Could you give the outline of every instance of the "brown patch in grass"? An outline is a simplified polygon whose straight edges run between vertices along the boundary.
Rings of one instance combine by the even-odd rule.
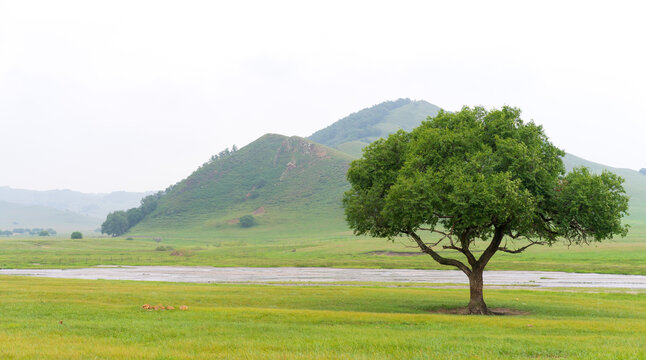
[[[239,222],[239,218],[233,218],[235,219],[231,219],[227,221],[227,224],[238,224]]]
[[[261,207],[257,209],[252,212],[253,215],[260,215],[265,213],[265,209],[264,206],[261,206]]]
[[[516,309],[506,308],[491,308],[489,309],[492,313],[492,315],[509,316],[528,315],[532,313]],[[449,308],[451,309],[443,308],[438,309],[428,310],[429,313],[438,314],[468,315],[467,312],[467,308]]]
[[[190,257],[194,255],[194,252],[191,250],[181,249],[179,250],[175,250],[170,253],[171,256],[179,256]]]

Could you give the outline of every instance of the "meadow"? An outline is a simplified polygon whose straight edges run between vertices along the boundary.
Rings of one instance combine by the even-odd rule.
[[[411,286],[395,287],[381,285],[331,286],[226,285],[53,279],[3,276],[0,280],[0,359],[97,359],[120,358],[136,359],[251,358],[276,359],[578,359],[642,359],[646,357],[646,297],[643,292],[548,291],[487,289],[485,295],[490,307],[502,307],[520,310],[524,315],[482,317],[432,313],[438,309],[464,306],[469,293],[467,289],[428,288]],[[140,307],[144,304],[187,305],[189,310],[145,310]]]
[[[281,232],[281,228],[272,228],[268,225],[245,229],[232,225],[210,233],[194,229],[188,237],[178,233],[170,234],[162,229],[159,233],[150,235],[134,234],[122,237],[101,237],[76,240],[60,237],[22,237],[0,238],[0,268],[50,268],[83,267],[98,265],[150,265],[249,266],[253,267],[302,266],[437,269],[450,269],[434,262],[429,256],[422,254],[405,238],[397,239],[393,242],[367,237],[356,237],[348,232],[332,233],[316,228],[291,228]],[[611,240],[586,246],[569,246],[561,244],[550,247],[544,246],[535,246],[520,254],[497,253],[486,269],[493,270],[528,270],[633,274],[646,275],[646,244],[643,240],[643,234],[633,230],[627,238]],[[443,252],[448,256],[455,256],[454,252]]]

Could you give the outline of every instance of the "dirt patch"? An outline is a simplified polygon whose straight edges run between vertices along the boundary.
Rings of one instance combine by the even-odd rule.
[[[235,218],[233,219],[227,220],[227,224],[238,224],[240,222],[239,219],[240,218]]]
[[[383,251],[371,251],[364,254],[373,255],[396,256],[416,256],[423,255],[425,254],[419,251],[411,252],[403,252]]]
[[[279,181],[281,181],[287,176],[291,169],[295,169],[297,166],[295,162],[293,160],[288,163],[287,163],[285,171],[282,173],[279,179]]]
[[[263,207],[265,206],[261,207],[257,209],[252,212],[253,215],[260,215],[265,213],[265,208]]]
[[[522,315],[528,315],[532,313],[516,309],[504,308],[491,308],[488,310],[492,311],[493,315],[508,316],[517,315],[515,316]],[[449,309],[443,308],[441,309],[428,310],[429,313],[440,314],[466,315],[467,315],[467,308],[453,308]]]
[[[327,156],[327,152],[324,148],[317,146],[314,144],[310,144],[310,150],[312,154],[316,157],[321,158],[323,158]]]

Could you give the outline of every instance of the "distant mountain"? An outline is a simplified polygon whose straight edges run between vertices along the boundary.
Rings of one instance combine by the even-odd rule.
[[[61,233],[79,230],[82,231],[94,230],[100,226],[102,219],[97,217],[91,217],[82,215],[69,211],[60,210],[34,205],[24,205],[0,201],[0,230],[10,230],[20,228],[52,228],[58,232]]]
[[[271,134],[267,134],[241,149],[215,159],[203,165],[184,180],[173,186],[159,199],[156,209],[131,230],[135,233],[149,233],[164,229],[169,232],[190,228],[191,232],[214,231],[219,228],[237,228],[237,220],[244,215],[255,216],[260,225],[271,228],[280,227],[285,228],[321,226],[328,224],[338,229],[344,228],[341,205],[341,194],[348,186],[344,176],[352,157],[338,151],[303,138]]]
[[[98,218],[103,218],[110,212],[116,210],[126,209],[137,206],[142,198],[147,195],[152,194],[152,192],[129,192],[121,191],[109,193],[97,194],[82,193],[77,191],[67,190],[60,190],[38,191],[31,190],[15,189],[8,187],[0,187],[0,201],[23,205],[31,205],[49,208],[64,211],[70,211],[87,217]]]
[[[327,127],[312,134],[308,139],[340,150],[355,157],[360,157],[364,146],[382,137],[386,137],[390,134],[400,129],[410,131],[418,125],[429,116],[435,116],[440,109],[439,107],[422,100],[418,101],[413,101],[409,99],[399,99],[395,101],[387,101],[359,111],[339,120]]]

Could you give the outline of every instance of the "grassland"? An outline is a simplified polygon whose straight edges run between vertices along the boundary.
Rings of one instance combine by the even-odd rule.
[[[60,238],[0,238],[0,268],[22,268],[83,267],[103,264],[162,265],[253,266],[319,266],[344,267],[446,269],[425,255],[415,255],[419,251],[403,238],[394,242],[364,237],[356,237],[348,233],[314,236],[305,228],[286,230],[260,226],[244,229],[231,224],[215,233],[201,232],[197,229],[188,236],[181,235],[169,236],[162,229],[159,234],[133,235],[133,241],[125,238],[90,238],[79,240]],[[515,255],[500,253],[495,255],[487,268],[491,270],[530,270],[635,274],[646,275],[646,245],[641,234],[634,232],[628,238],[581,247],[577,246],[532,247],[524,253]],[[390,255],[378,255],[374,252],[384,252]],[[166,249],[162,251],[155,250],[162,246]]]
[[[530,314],[518,316],[476,317],[430,313],[435,309],[465,306],[468,289],[397,288],[374,285],[350,287],[328,286],[317,287],[295,286],[226,285],[70,280],[17,277],[0,277],[0,359],[99,359],[118,358],[141,359],[248,358],[277,359],[517,359],[642,359],[646,357],[646,297],[642,294],[513,290],[486,290],[489,306],[516,309]],[[189,311],[147,311],[140,308],[143,303],[189,306]]]

